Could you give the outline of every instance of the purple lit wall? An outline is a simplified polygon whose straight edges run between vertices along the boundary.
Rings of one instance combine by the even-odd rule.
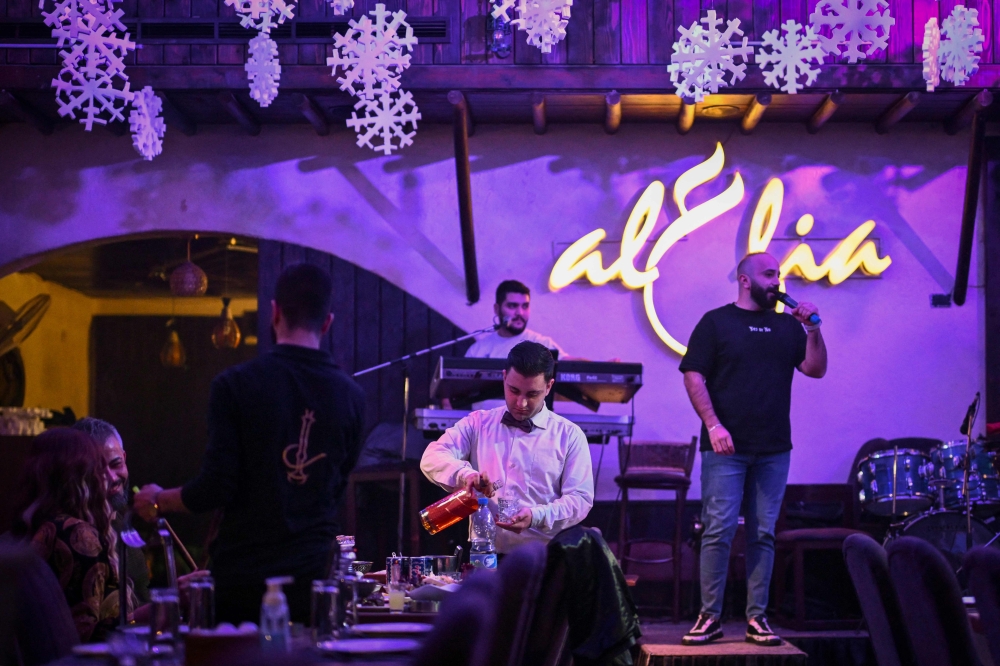
[[[636,398],[637,437],[686,440],[699,426],[683,390],[677,356],[659,341],[647,320],[640,295],[615,282],[599,287],[580,282],[552,294],[547,279],[558,251],[599,226],[616,240],[638,195],[656,178],[666,185],[669,199],[654,235],[678,214],[669,194],[678,175],[711,155],[717,141],[724,141],[726,165],[721,177],[691,193],[689,207],[723,191],[738,170],[747,188],[741,204],[677,244],[660,262],[655,304],[663,322],[683,342],[703,311],[736,299],[733,267],[744,251],[751,213],[767,180],[777,176],[785,183],[784,208],[772,248],[780,257],[793,246],[795,221],[806,212],[816,217],[808,237],[818,259],[867,219],[877,222],[872,235],[893,263],[879,279],[849,279],[841,285],[788,283],[791,294],[819,305],[830,352],[830,372],[821,382],[798,376],[794,389],[792,482],[843,482],[858,446],[872,437],[923,436],[954,440],[965,407],[984,383],[983,307],[977,244],[968,303],[963,308],[931,309],[929,295],[952,290],[968,145],[968,136],[946,137],[937,126],[903,124],[881,137],[868,126],[830,125],[812,137],[802,127],[764,124],[750,137],[741,136],[732,125],[699,124],[684,138],[667,125],[626,125],[613,137],[596,126],[552,126],[544,136],[535,136],[530,126],[480,126],[471,141],[475,224],[484,303],[465,305],[450,127],[422,127],[412,148],[388,159],[357,148],[347,131],[320,138],[305,128],[268,126],[257,138],[242,137],[235,127],[207,127],[192,139],[169,130],[163,155],[150,164],[137,159],[127,139],[62,127],[50,138],[5,128],[0,143],[0,267],[26,256],[91,239],[158,230],[224,231],[293,242],[330,252],[387,278],[467,330],[490,323],[490,296],[498,280],[518,277],[534,289],[532,328],[553,335],[571,354],[597,359],[616,357],[645,364],[645,385]],[[615,447],[606,450],[599,496],[614,498]],[[618,255],[616,244],[604,244],[605,266]],[[604,406],[601,412],[625,414],[626,406]]]

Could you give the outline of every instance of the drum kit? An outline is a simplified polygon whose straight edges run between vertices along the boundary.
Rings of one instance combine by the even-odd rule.
[[[973,439],[970,433],[978,410],[979,398],[978,393],[962,425],[963,440],[940,442],[928,451],[899,447],[875,452],[860,461],[857,472],[859,498],[864,509],[871,513],[892,520],[886,542],[902,536],[913,536],[929,541],[941,551],[956,570],[960,570],[965,552],[975,546],[1000,546],[1000,535],[990,528],[1000,513],[1000,439]]]

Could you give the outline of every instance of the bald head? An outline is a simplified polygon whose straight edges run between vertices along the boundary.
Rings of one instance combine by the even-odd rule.
[[[737,269],[737,278],[740,290],[737,302],[738,306],[750,309],[770,310],[774,308],[777,302],[776,294],[780,283],[780,267],[778,261],[770,254],[761,252],[746,255],[739,263]]]

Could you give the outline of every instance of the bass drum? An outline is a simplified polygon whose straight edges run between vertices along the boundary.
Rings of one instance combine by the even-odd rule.
[[[967,525],[965,514],[955,511],[932,511],[922,515],[916,516],[906,521],[897,536],[916,537],[932,543],[945,557],[956,572],[962,566],[967,547],[966,539]],[[987,525],[972,517],[972,546],[984,546],[995,536]],[[993,542],[992,547],[1000,548],[1000,539]],[[959,577],[964,589],[966,582],[964,578]],[[896,537],[888,537],[887,544],[891,541]]]

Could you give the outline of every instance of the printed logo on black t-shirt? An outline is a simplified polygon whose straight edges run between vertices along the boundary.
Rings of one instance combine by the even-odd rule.
[[[309,436],[312,425],[315,421],[314,412],[306,409],[301,419],[300,437],[298,443],[292,444],[284,448],[282,456],[284,463],[288,470],[287,475],[288,481],[300,485],[305,485],[309,475],[305,473],[305,469],[317,461],[327,456],[325,452],[308,459],[308,444]],[[289,453],[293,449],[295,457],[294,462],[289,460]]]
[[[749,330],[752,332],[762,332],[769,333],[773,330],[769,327],[761,327],[749,326]]]

